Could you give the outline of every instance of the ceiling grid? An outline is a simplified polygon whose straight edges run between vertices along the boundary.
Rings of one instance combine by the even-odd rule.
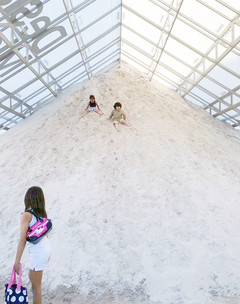
[[[22,119],[26,118],[47,102],[55,98],[61,91],[74,84],[90,78],[103,70],[109,69],[122,62],[126,62],[146,73],[150,81],[154,79],[176,91],[187,100],[201,107],[215,117],[240,130],[240,59],[240,0],[138,0],[137,5],[135,0],[0,0],[0,134],[12,127]]]

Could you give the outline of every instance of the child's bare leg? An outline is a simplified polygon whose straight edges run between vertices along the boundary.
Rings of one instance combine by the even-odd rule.
[[[87,111],[82,115],[81,114],[81,118],[85,116],[91,112]]]
[[[98,110],[94,111],[100,115],[103,115],[103,113]]]
[[[119,121],[123,124],[129,126],[127,127],[131,127],[131,124],[127,122],[123,119],[122,119]]]
[[[118,121],[115,121],[113,122],[114,126],[119,133],[120,129],[119,131],[119,125]]]

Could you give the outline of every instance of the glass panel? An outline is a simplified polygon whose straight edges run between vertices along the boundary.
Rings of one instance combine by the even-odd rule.
[[[43,85],[41,81],[38,80],[34,82],[33,83],[22,90],[18,92],[18,97],[19,95],[21,99],[24,99],[32,93],[36,91],[42,87]]]
[[[176,84],[168,78],[166,76],[162,75],[161,76],[157,74],[154,74],[153,78],[151,79],[155,80],[168,87],[175,90],[177,88],[177,84]]]
[[[51,52],[44,56],[42,59],[48,66],[50,68],[69,55],[75,51],[79,50],[78,49],[77,44],[75,38],[73,38],[61,45],[55,49]],[[78,61],[81,61],[81,58],[79,54]]]
[[[139,32],[144,36],[151,40],[155,43],[158,43],[160,36],[161,33],[159,29],[152,25],[151,24],[151,23],[144,20],[128,10],[123,7],[123,23],[130,27],[131,28],[135,29],[136,28],[138,32]]]
[[[124,27],[122,29],[122,36],[124,37],[124,41],[126,39],[130,42],[134,43],[135,46],[141,49],[145,52],[146,52],[150,55],[153,55],[156,49],[156,47],[152,44],[148,42],[144,39],[134,33],[128,29]]]
[[[122,60],[127,63],[131,64],[132,66],[137,68],[138,69],[143,72],[146,73],[148,72],[148,67],[145,66],[144,63],[143,63],[138,60],[133,56],[130,55],[124,51],[122,53]]]
[[[40,101],[45,98],[45,97],[50,96],[49,92],[48,90],[44,90],[44,91],[40,93],[36,96],[30,99],[32,100],[28,101],[28,104],[31,106],[35,104],[35,103]]]
[[[182,82],[182,79],[178,76],[169,70],[168,71],[167,67],[164,67],[160,65],[161,63],[157,66],[156,72],[168,78],[172,81],[179,84],[180,83]]]
[[[227,5],[222,4],[219,2],[215,0],[204,0],[203,3],[205,3],[210,6],[210,8],[214,9],[218,12],[223,14],[227,17],[231,19],[235,16],[235,14],[231,9],[231,8],[234,10],[240,10],[240,2],[237,0],[229,0],[221,1]]]
[[[177,40],[179,39],[186,43],[188,47],[196,51],[196,52],[200,52],[205,53],[210,47],[213,43],[213,40],[210,39],[205,36],[196,30],[177,19],[172,30],[172,35],[178,36],[177,37],[176,41]]]
[[[97,41],[93,44],[92,44],[85,49],[88,55],[88,59],[89,58],[98,54],[101,50],[106,49],[110,47],[116,50],[118,49],[120,52],[120,34],[119,29],[118,29],[106,36]]]
[[[3,58],[0,62],[0,76],[2,77],[1,82],[1,83],[5,81],[6,77],[11,71],[12,75],[17,74],[19,66],[20,67],[24,67],[25,65],[22,61],[17,55],[12,52],[8,52],[10,53],[7,55],[2,54],[2,58]]]
[[[165,49],[172,54],[173,54],[178,57],[183,61],[194,67],[196,62],[198,62],[199,59],[202,58],[201,56],[192,50],[188,47],[177,41],[171,37],[170,36],[166,45]]]
[[[205,78],[199,82],[199,85],[210,92],[212,92],[212,94],[217,96],[221,96],[226,93],[225,89],[222,87],[218,85],[210,80],[206,78]]]
[[[144,17],[148,19],[152,22],[160,26],[164,26],[166,19],[168,15],[166,10],[168,10],[168,8],[166,6],[162,5],[165,9],[165,10],[153,3],[148,0],[141,0],[143,1],[138,1],[138,5],[133,1],[124,1],[122,2],[127,2],[125,3],[139,14],[143,15]],[[168,3],[170,6],[172,1],[168,1],[170,3]],[[160,1],[159,0],[159,5],[161,5]]]
[[[201,2],[189,0],[184,0],[181,8],[181,12],[189,17],[197,23],[208,29],[216,34],[219,34],[219,31],[224,29],[227,25],[228,24],[228,20],[213,11],[206,6],[201,3]],[[215,1],[207,1],[207,4],[209,4],[216,9],[216,8],[220,8],[221,5],[214,0]],[[232,11],[229,11],[229,16],[230,14],[232,19],[234,15]],[[226,8],[224,11],[225,11],[226,14]]]
[[[167,65],[178,73],[184,76],[184,77],[188,76],[188,75],[191,71],[191,69],[185,65],[168,55],[167,54],[163,54],[161,58],[161,62]]]
[[[239,59],[240,53],[239,56],[232,52],[230,52],[221,62],[221,64],[225,65],[226,67],[230,69],[236,73],[238,73],[238,74],[240,78],[240,67],[239,69],[240,61]]]
[[[201,107],[203,107],[207,105],[207,102],[206,102],[200,98],[198,98],[192,94],[189,94],[185,96],[185,99]]]
[[[224,80],[224,83],[227,87],[232,88],[237,87],[235,86],[239,85],[239,78],[234,76],[233,75],[222,68],[218,66],[216,66],[213,70],[209,72],[209,76],[216,80],[220,82],[223,82]]]
[[[119,50],[115,48],[111,48],[107,50],[96,57],[90,61],[90,63],[91,67],[95,65],[95,64],[100,62],[113,55],[118,57],[117,58],[119,59]]]
[[[194,94],[198,97],[202,99],[208,104],[216,100],[215,99],[215,98],[211,96],[205,92],[203,91],[199,88],[195,87],[191,92],[191,94],[187,94],[186,96],[188,99],[188,95]]]
[[[50,22],[54,21],[55,19],[65,13],[65,9],[63,3],[63,1],[56,0],[52,0],[45,3],[44,3],[43,7],[42,12],[35,17],[30,19],[25,17],[20,19],[28,28],[28,29],[27,33],[30,34],[34,33],[33,26],[32,28],[31,22],[36,19],[44,16],[48,16],[50,20]],[[33,8],[33,6],[29,4],[25,6],[25,7],[29,9],[29,10]],[[20,13],[18,17],[22,17]],[[42,24],[43,26],[43,21]]]
[[[82,61],[80,57],[79,53],[74,56],[73,56],[67,60],[59,66],[55,68],[55,69],[50,72],[57,78],[62,74],[67,71],[73,67],[82,63]]]
[[[7,81],[4,82],[1,86],[5,89],[11,92],[16,90],[22,86],[26,83],[26,80],[29,81],[32,79],[34,79],[36,76],[28,69],[26,69],[16,75],[12,77]]]
[[[117,55],[113,55],[109,57],[108,57],[102,62],[100,61],[96,66],[95,64],[94,70],[94,74],[96,74],[102,71],[107,67],[112,64],[119,61],[119,56]]]
[[[121,3],[121,1],[119,0],[112,1],[110,0],[105,0],[103,5],[102,1],[93,1],[93,2],[78,13],[76,15],[79,20],[80,24],[81,29],[82,28],[93,22],[93,21],[102,16],[109,11]],[[103,28],[101,31],[101,27],[97,27],[97,33],[99,34],[105,30],[103,29],[110,28],[114,24],[120,21],[120,8],[118,9],[113,11],[110,15],[111,16],[106,17],[105,20],[104,25],[102,22]],[[79,0],[74,0],[73,5],[75,6],[79,4]]]
[[[71,74],[61,77],[61,80],[63,84],[68,82],[68,81],[73,79],[77,77],[81,74],[84,73],[82,76],[85,76],[86,75],[86,71],[84,70],[83,69],[80,73],[77,69],[75,72],[74,70]]]
[[[137,50],[130,46],[126,43],[122,43],[122,49],[124,49],[124,51],[130,54],[135,58],[141,62],[143,62],[145,65],[150,66],[152,62],[152,58],[150,56],[150,58],[141,53]]]
[[[108,31],[109,29],[118,23],[119,23],[119,19],[115,18],[117,19],[113,20],[112,15],[110,15],[102,19],[90,27],[89,27],[81,33],[82,35],[83,42],[85,45],[91,42],[95,39],[101,34]],[[111,37],[110,35],[109,40],[116,38],[116,33]],[[118,28],[117,35],[121,34]],[[98,30],[101,29],[101,31]]]
[[[6,96],[6,94],[1,91],[0,92],[0,99]]]
[[[82,74],[84,75],[80,75],[76,77],[69,77],[72,75],[68,76],[68,80],[66,77],[64,80],[63,89],[64,89],[75,83],[77,83],[81,81],[86,80],[88,79],[88,75],[87,77],[86,73]]]

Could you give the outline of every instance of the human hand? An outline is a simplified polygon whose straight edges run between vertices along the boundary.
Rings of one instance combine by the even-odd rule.
[[[19,272],[20,262],[15,261],[15,264],[14,265],[16,273],[19,274]]]

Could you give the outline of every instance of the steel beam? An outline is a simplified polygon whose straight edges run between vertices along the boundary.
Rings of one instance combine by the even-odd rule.
[[[179,3],[178,8],[173,20],[170,28],[168,32],[168,34],[163,44],[162,48],[155,64],[155,66],[153,70],[150,70],[151,75],[150,80],[151,81],[154,74],[157,68],[159,62],[160,62],[162,55],[164,51],[169,38],[171,34],[173,28],[176,21],[182,5],[183,1],[184,0],[181,0],[180,5]],[[165,29],[167,25],[167,21],[170,15],[168,13],[168,17],[164,25],[164,29]],[[159,45],[161,40],[162,34],[161,32],[160,38],[158,44]],[[155,57],[154,55],[153,58]]]
[[[89,43],[84,46],[84,49],[86,49],[90,46],[92,45],[99,40],[100,40],[107,35],[113,31],[118,28],[120,23],[117,24],[106,31],[93,40],[89,42]],[[39,79],[35,78],[33,79],[19,88],[13,91],[12,94],[14,94],[14,95],[22,90],[33,83]],[[5,97],[1,99],[0,102],[2,102],[8,98],[6,97]],[[46,72],[42,72],[44,73],[41,73],[41,77],[45,76],[46,74]],[[51,69],[52,68],[48,69],[51,70]],[[56,65],[55,68],[57,67]]]
[[[92,75],[90,70],[90,66],[85,62],[85,54],[87,58],[87,54],[85,49],[83,52],[82,48],[84,45],[84,44],[81,33],[80,33],[81,31],[79,26],[78,21],[75,15],[75,12],[71,13],[71,15],[70,15],[68,7],[67,2],[70,3],[71,7],[72,10],[73,8],[72,2],[71,0],[62,0],[66,11],[66,13],[72,29],[76,43],[83,63],[88,76],[88,79],[90,79]],[[71,16],[74,18],[75,26],[74,26]],[[78,32],[78,34],[75,33]]]
[[[57,48],[71,39],[74,38],[74,34],[73,34],[60,41],[62,42],[56,43],[57,44],[53,47],[50,47],[47,51],[40,53],[42,54],[38,56],[37,55],[35,59],[29,61],[29,64],[33,64],[37,62],[42,58]],[[81,31],[77,31],[76,34],[77,35],[83,32],[99,21],[104,18],[110,14],[114,11],[120,8],[120,5],[118,5],[113,8],[99,17],[89,24],[81,29]],[[13,68],[9,71],[13,70],[14,72],[14,73],[9,75],[5,78],[0,81],[0,84],[11,78],[14,74],[15,76],[15,72],[19,72],[18,73],[26,68],[26,66],[25,66],[20,69],[16,71],[13,66]],[[120,26],[120,22],[119,21],[118,26]],[[0,55],[0,59],[1,61],[1,57]],[[93,0],[91,1],[92,3],[93,1]],[[107,33],[106,31],[105,33]],[[95,1],[97,0],[94,0]],[[102,38],[102,35],[101,36]],[[16,46],[17,48],[17,45]]]

